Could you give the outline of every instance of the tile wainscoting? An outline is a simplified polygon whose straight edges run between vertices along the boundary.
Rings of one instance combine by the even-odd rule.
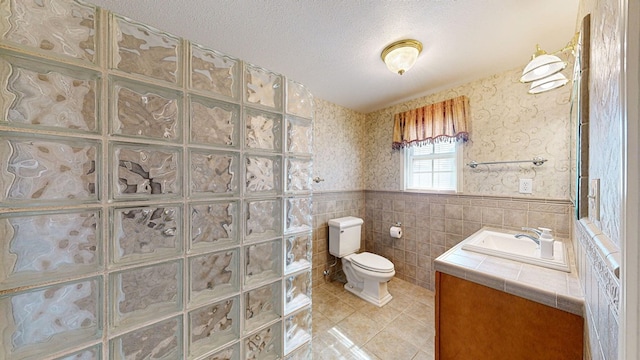
[[[325,192],[317,192],[313,194],[313,227],[312,280],[313,288],[330,281],[330,279],[341,267],[339,260],[336,267],[331,267],[331,276],[324,276],[323,271],[330,268],[335,259],[328,251],[329,247],[328,236],[328,220],[346,216],[353,216],[365,219],[365,192],[361,190],[357,191]],[[361,232],[364,240],[366,225]]]
[[[571,228],[571,205],[569,201],[561,200],[538,199],[486,196],[433,194],[378,191],[366,191],[365,232],[367,250],[386,257],[394,263],[397,277],[432,290],[434,286],[433,260],[468,236],[485,226],[517,230],[523,227],[548,227],[553,229],[556,238],[570,238]],[[394,239],[389,236],[389,227],[397,221],[401,222],[404,234],[401,239]]]
[[[346,216],[356,216],[365,219],[363,230],[364,250],[384,256],[394,263],[397,277],[430,290],[434,289],[433,260],[468,236],[485,226],[516,230],[524,226],[533,227],[551,227],[557,238],[569,239],[572,229],[572,208],[569,200],[541,199],[464,195],[433,194],[367,190],[363,191],[327,192],[313,194],[313,287],[318,286],[330,279],[322,274],[335,259],[328,253],[328,219]],[[392,239],[389,234],[389,227],[398,220],[402,223],[403,235],[402,239]]]

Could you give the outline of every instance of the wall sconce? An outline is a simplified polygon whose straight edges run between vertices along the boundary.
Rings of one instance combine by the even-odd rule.
[[[530,94],[535,94],[540,93],[554,89],[562,86],[566,84],[568,80],[564,75],[560,73],[555,74],[551,75],[536,81],[532,82],[530,89],[528,92]]]
[[[382,60],[386,65],[389,70],[400,75],[404,74],[407,71],[415,64],[418,56],[421,52],[423,47],[421,42],[416,40],[408,39],[406,40],[400,40],[389,45],[382,51],[381,56]]]
[[[555,55],[569,51],[574,51],[579,34],[577,32],[570,42],[562,49],[552,54],[548,54],[536,44],[536,52],[532,55],[532,59],[524,68],[520,81],[524,83],[531,83],[528,94],[536,94],[551,90],[565,85],[568,81],[566,77],[560,72],[566,68],[567,63]]]

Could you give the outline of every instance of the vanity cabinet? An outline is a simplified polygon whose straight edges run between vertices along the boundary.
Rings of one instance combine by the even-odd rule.
[[[436,272],[435,324],[436,328],[435,348],[436,358],[444,360],[453,359],[570,359],[583,359],[583,317],[453,276],[440,272]]]

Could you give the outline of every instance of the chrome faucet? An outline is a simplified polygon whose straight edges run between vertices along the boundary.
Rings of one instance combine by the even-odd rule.
[[[540,239],[530,235],[520,233],[522,234],[518,234],[514,235],[514,237],[519,238],[525,237],[530,239],[533,241],[538,245],[540,245]],[[529,231],[535,233],[539,238],[543,231],[537,229],[525,227],[523,227],[522,230]]]

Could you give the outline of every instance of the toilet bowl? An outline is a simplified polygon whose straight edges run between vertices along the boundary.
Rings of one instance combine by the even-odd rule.
[[[387,288],[387,282],[395,276],[395,270],[392,262],[381,256],[366,252],[362,253],[348,255],[342,258],[342,264],[347,280],[344,288],[348,291],[371,303],[380,307],[392,300],[392,297]]]
[[[371,303],[381,307],[393,299],[387,288],[387,282],[393,278],[395,271],[393,263],[384,257],[368,252],[357,253],[360,249],[362,219],[354,217],[345,217],[329,220],[329,252],[333,255],[342,259],[342,267],[347,279],[344,289]]]

